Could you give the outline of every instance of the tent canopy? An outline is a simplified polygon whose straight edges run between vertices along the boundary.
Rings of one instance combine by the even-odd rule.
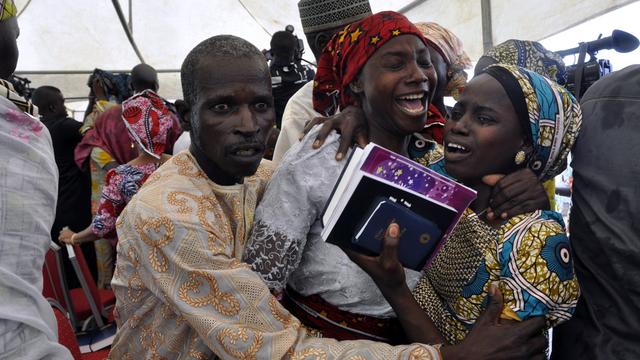
[[[19,20],[21,33],[18,42],[21,52],[16,75],[25,76],[32,81],[32,86],[51,85],[59,87],[67,98],[83,98],[89,93],[86,83],[89,74],[94,68],[128,71],[141,61],[132,48],[112,2],[108,0],[16,0],[16,4],[21,13]],[[160,71],[160,93],[167,98],[181,98],[181,89],[178,71],[185,56],[199,42],[215,34],[232,34],[245,38],[261,49],[269,48],[270,35],[292,23],[299,37],[304,38],[297,8],[297,0],[152,0],[117,0],[135,42],[144,61]],[[477,59],[483,52],[483,35],[481,3],[490,8],[491,30],[491,42],[496,43],[512,38],[538,40],[632,1],[628,0],[565,0],[561,2],[553,0],[529,0],[516,2],[505,0],[398,0],[392,1],[370,0],[374,12],[385,10],[403,11],[412,21],[435,21],[447,27],[461,37],[472,59]],[[307,50],[304,57],[313,62],[313,55]],[[568,21],[566,14],[573,14]]]

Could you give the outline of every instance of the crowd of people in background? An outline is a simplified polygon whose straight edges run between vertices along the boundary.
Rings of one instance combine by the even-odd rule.
[[[180,73],[183,97],[173,102],[160,96],[157,71],[149,64],[137,64],[128,75],[115,75],[96,69],[89,79],[89,102],[83,122],[68,117],[62,90],[47,84],[36,88],[29,100],[17,94],[9,79],[17,67],[19,27],[13,0],[0,0],[0,151],[6,160],[0,163],[0,359],[70,359],[70,351],[61,344],[51,306],[43,295],[43,261],[51,242],[62,245],[62,275],[70,288],[81,286],[64,244],[81,250],[97,287],[115,294],[113,319],[118,329],[108,354],[110,359],[557,359],[634,359],[640,357],[640,210],[639,161],[640,65],[634,65],[604,77],[589,88],[580,101],[565,87],[567,76],[562,58],[537,42],[513,39],[492,47],[477,61],[472,79],[466,75],[473,65],[459,38],[437,22],[413,22],[393,11],[372,12],[368,0],[300,0],[298,4],[303,31],[316,62],[313,68],[302,63],[301,43],[290,28],[273,34],[270,51],[261,51],[243,38],[217,34],[197,44],[184,59]],[[322,214],[354,148],[373,142],[473,189],[478,194],[435,257],[422,272],[404,268],[397,256],[402,224],[390,220],[379,255],[363,254],[322,241]],[[556,210],[554,178],[567,168],[570,153],[574,177],[570,229]],[[457,101],[452,108],[445,104],[446,96]]]

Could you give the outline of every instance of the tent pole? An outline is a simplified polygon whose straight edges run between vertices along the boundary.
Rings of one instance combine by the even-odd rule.
[[[128,28],[131,33],[133,33],[133,24],[132,5],[132,1],[134,0],[129,0],[128,3],[128,12],[129,10],[128,19]]]
[[[415,0],[401,8],[397,11],[399,13],[404,14],[410,10],[427,1],[428,0]]]
[[[492,21],[491,14],[491,0],[481,0],[481,20],[482,28],[483,50],[485,53],[493,47]]]
[[[132,35],[127,25],[125,17],[119,4],[118,0],[112,0],[115,9],[124,31],[134,51],[139,59],[141,63],[145,63],[141,53],[138,48]]]

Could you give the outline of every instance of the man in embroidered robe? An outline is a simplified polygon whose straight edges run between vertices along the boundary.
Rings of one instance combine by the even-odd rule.
[[[310,337],[297,319],[290,315],[271,294],[261,277],[240,261],[252,225],[255,208],[272,173],[270,163],[261,163],[267,134],[275,119],[269,72],[261,51],[242,39],[227,34],[205,40],[193,49],[184,62],[181,71],[184,99],[176,104],[182,117],[187,121],[192,142],[189,150],[177,154],[154,173],[124,210],[118,221],[118,259],[112,286],[116,295],[116,318],[118,330],[110,355],[114,359],[207,359],[217,357],[225,359],[441,359],[456,359],[462,352],[473,350],[483,358],[482,343],[491,338],[492,349],[522,344],[536,332],[536,328],[514,330],[495,324],[501,305],[492,306],[493,312],[459,347],[442,347],[442,358],[438,347],[417,344],[392,347],[387,344],[364,341],[339,342],[335,340]]]

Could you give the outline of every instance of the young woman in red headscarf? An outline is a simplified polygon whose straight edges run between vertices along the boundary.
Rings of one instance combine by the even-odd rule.
[[[117,241],[116,232],[116,219],[129,201],[142,185],[157,168],[169,158],[164,152],[167,141],[167,135],[171,130],[174,122],[162,98],[151,90],[147,90],[123,102],[122,107],[122,119],[127,129],[131,141],[136,144],[138,156],[129,162],[112,169],[107,173],[100,201],[99,209],[90,226],[81,232],[75,233],[66,227],[60,232],[59,240],[68,244],[78,244],[104,238],[111,239],[114,246]]]
[[[354,264],[341,249],[320,239],[321,213],[346,162],[337,161],[334,157],[339,145],[339,136],[335,132],[330,135],[322,148],[316,151],[310,146],[315,131],[290,149],[275,173],[256,212],[253,233],[245,252],[245,258],[276,293],[284,293],[284,302],[291,312],[307,326],[318,330],[325,336],[343,340],[354,339],[366,339],[391,342],[398,341],[399,329],[394,320],[395,314],[369,276]],[[329,42],[319,61],[314,90],[314,108],[321,113],[330,115],[338,108],[355,105],[362,108],[369,130],[370,140],[397,153],[408,156],[407,147],[411,134],[422,130],[427,120],[429,105],[437,84],[426,41],[418,29],[402,15],[392,12],[382,12],[347,26]],[[407,270],[407,282],[410,287],[415,285],[419,273]]]

